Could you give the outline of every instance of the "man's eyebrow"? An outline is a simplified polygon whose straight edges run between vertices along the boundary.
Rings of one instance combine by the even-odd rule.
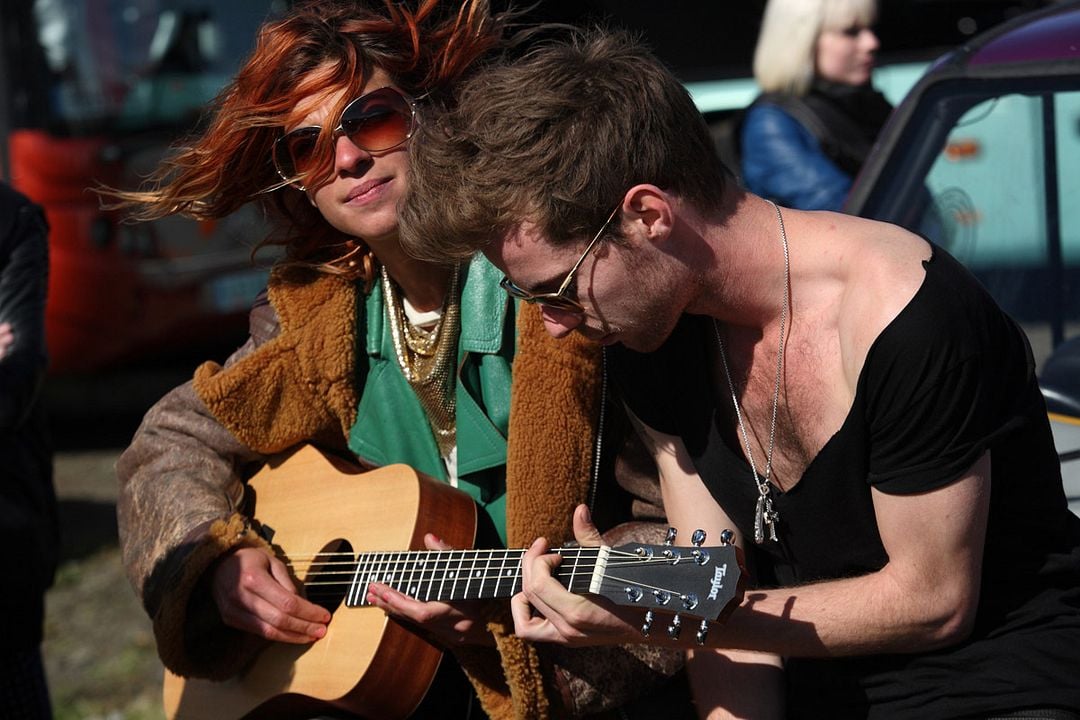
[[[544,279],[540,282],[533,284],[531,288],[521,287],[535,294],[539,293],[554,292],[558,290],[560,285],[565,279],[569,271],[567,270],[555,275]],[[576,275],[574,279],[571,283],[572,286],[576,280]]]

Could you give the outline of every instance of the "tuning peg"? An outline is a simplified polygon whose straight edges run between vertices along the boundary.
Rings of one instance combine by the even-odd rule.
[[[696,529],[692,535],[691,540],[692,545],[696,547],[700,547],[703,545],[706,538],[706,532],[701,529]]]
[[[709,630],[708,621],[703,619],[695,636],[697,644],[703,646]]]
[[[645,620],[641,628],[642,637],[649,637],[651,631],[651,627],[654,619],[654,614],[652,610],[647,610],[645,614]]]
[[[673,527],[669,527],[667,530],[664,545],[672,545],[677,535],[677,530]]]
[[[724,529],[720,535],[720,539],[721,545],[727,546],[734,543],[735,535],[733,531],[729,529]]]
[[[681,631],[681,618],[677,613],[673,618],[671,623],[667,629],[668,636],[672,639],[677,639]]]
[[[708,551],[696,549],[691,552],[691,553],[696,563],[703,566],[708,563],[711,557]]]
[[[627,586],[624,589],[628,600],[635,603],[640,601],[644,594],[641,588],[637,587]]]
[[[657,603],[662,606],[666,606],[670,601],[671,595],[668,591],[657,589],[652,592]]]
[[[680,597],[684,608],[688,610],[693,610],[699,603],[699,597],[694,593],[689,593],[681,596]]]

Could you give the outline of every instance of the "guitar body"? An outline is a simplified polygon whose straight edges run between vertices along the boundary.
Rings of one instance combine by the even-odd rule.
[[[224,682],[180,678],[166,671],[164,690],[165,714],[171,720],[195,720],[243,718],[308,717],[321,712],[345,711],[370,719],[407,717],[416,707],[428,689],[442,657],[439,649],[390,619],[377,607],[345,607],[343,598],[328,606],[333,615],[326,636],[310,645],[272,644],[240,675]],[[476,506],[467,495],[445,484],[432,480],[401,464],[366,472],[306,445],[266,466],[248,482],[254,497],[254,516],[282,558],[309,556],[322,552],[362,552],[424,549],[423,534],[432,531],[456,548],[470,548],[475,538]],[[296,572],[300,582],[313,581],[319,570],[309,573]]]

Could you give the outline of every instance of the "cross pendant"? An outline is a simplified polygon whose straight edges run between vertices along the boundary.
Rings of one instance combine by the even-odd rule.
[[[779,519],[779,513],[774,510],[771,498],[768,494],[763,494],[758,497],[755,515],[755,544],[763,544],[766,534],[766,526],[768,531],[768,539],[772,541],[778,541],[776,530],[776,524]]]

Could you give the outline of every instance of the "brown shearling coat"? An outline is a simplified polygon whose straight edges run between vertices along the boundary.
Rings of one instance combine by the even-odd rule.
[[[244,478],[264,457],[310,440],[332,449],[345,450],[347,435],[356,418],[358,399],[354,381],[357,289],[342,279],[323,275],[297,282],[276,272],[268,293],[274,310],[264,307],[253,312],[252,339],[222,367],[210,362],[197,369],[194,381],[171,392],[150,411],[117,468],[122,485],[118,509],[125,566],[152,619],[162,661],[177,674],[217,678],[232,676],[260,645],[251,638],[222,625],[205,587],[206,570],[224,553],[240,545],[266,545],[239,512]],[[600,403],[600,349],[578,337],[556,340],[548,336],[536,307],[526,306],[518,314],[518,346],[514,362],[507,467],[507,536],[510,547],[524,547],[541,535],[556,543],[572,540],[571,517],[574,505],[587,501]],[[651,679],[667,677],[680,663],[680,655],[648,648],[603,648],[563,664],[516,637],[506,604],[488,624],[498,649],[472,648],[455,651],[491,718],[541,718],[566,716],[587,710],[590,702],[604,705],[604,694],[628,692],[611,687],[620,670],[639,693]],[[555,668],[580,666],[587,656],[598,677],[593,680]]]

